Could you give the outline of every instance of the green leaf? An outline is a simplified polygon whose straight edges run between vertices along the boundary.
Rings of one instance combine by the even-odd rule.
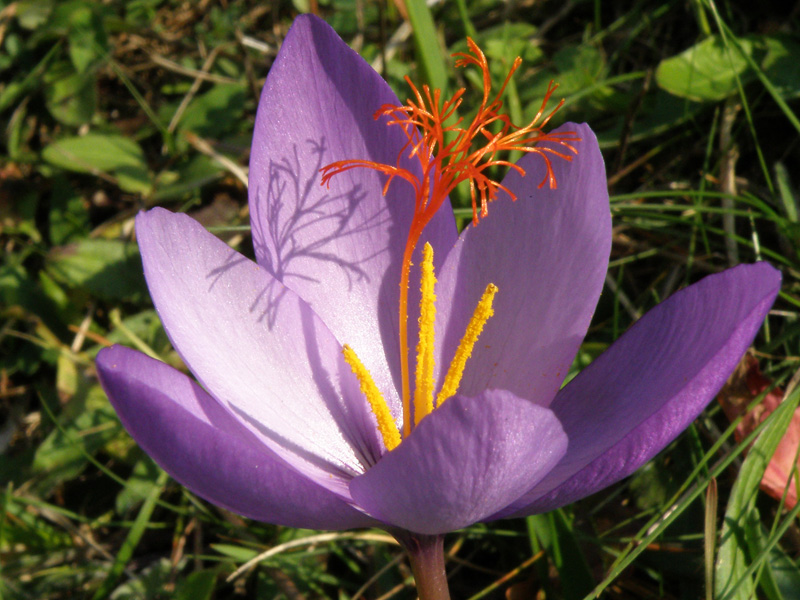
[[[75,478],[88,464],[88,456],[92,455],[120,433],[121,429],[116,414],[98,384],[87,389],[81,388],[67,405],[59,419],[59,426],[48,435],[35,452],[32,467],[33,473],[39,476],[40,480],[37,486],[42,494],[61,482]]]
[[[245,94],[244,86],[236,84],[219,84],[204,94],[197,96],[189,105],[179,122],[179,129],[185,131],[191,131],[202,137],[216,139],[229,132],[240,123],[243,117]]]
[[[11,82],[4,86],[0,86],[0,111],[2,111],[18,102],[23,95],[40,86],[42,82],[43,74],[53,59],[57,56],[61,43],[58,42],[49,49],[47,53],[34,68],[29,71],[23,76]]]
[[[51,551],[55,548],[71,546],[70,534],[50,522],[41,516],[41,511],[29,511],[29,502],[38,503],[35,499],[23,497],[17,497],[13,494],[9,494],[10,489],[6,488],[6,496],[4,510],[6,517],[6,526],[4,532],[5,550],[16,544],[24,544],[27,552],[43,552]]]
[[[160,354],[165,353],[172,347],[156,312],[152,308],[125,318],[122,322],[125,332],[117,327],[108,333],[107,338],[111,343],[130,344],[129,335],[133,334],[154,350]]]
[[[150,458],[144,458],[136,463],[133,470],[124,487],[118,494],[116,498],[116,510],[118,514],[124,515],[132,508],[143,502],[152,491],[161,472],[157,465]]]
[[[70,58],[76,70],[80,73],[85,72],[91,64],[100,59],[107,50],[107,38],[100,19],[89,6],[82,3],[70,16],[70,29],[68,35]]]
[[[407,0],[406,6],[413,31],[414,39],[425,80],[432,88],[441,90],[443,97],[447,98],[448,82],[447,71],[442,54],[442,50],[439,44],[439,39],[430,9],[425,0]]]
[[[762,64],[762,69],[777,91],[784,98],[797,98],[800,94],[800,69],[798,65],[800,61],[800,42],[794,37],[787,35],[777,35],[764,37],[767,50],[767,54]]]
[[[53,180],[53,189],[50,200],[49,223],[50,240],[57,245],[64,244],[74,239],[88,236],[90,225],[88,207],[84,198],[78,195],[63,175],[57,175]]]
[[[179,583],[176,587],[174,596],[174,600],[210,600],[214,591],[217,576],[215,571],[207,569],[190,574],[187,578]]]
[[[781,598],[785,600],[800,600],[800,569],[789,556],[779,548],[776,547],[771,550],[767,566],[776,585]]]
[[[739,475],[731,491],[722,528],[715,575],[715,592],[714,597],[720,600],[744,600],[755,597],[755,583],[752,577],[746,574],[748,563],[754,558],[750,556],[751,548],[760,541],[753,539],[753,531],[761,527],[755,504],[761,479],[792,418],[800,396],[800,387],[769,417],[769,423],[754,443],[741,467]]]
[[[85,239],[80,242],[52,249],[47,258],[47,270],[54,278],[71,287],[82,289],[105,300],[114,300],[143,301],[146,297],[146,288],[142,272],[141,260],[136,245],[122,240]]]
[[[126,578],[126,581],[115,588],[108,597],[112,600],[162,600],[164,590],[174,575],[176,568],[168,558],[160,558],[134,574],[132,577]]]
[[[44,90],[46,105],[52,116],[62,123],[72,126],[78,126],[90,121],[96,110],[97,102],[94,77],[87,73],[76,73],[70,64],[65,62],[55,63],[45,75],[46,86]]]
[[[630,135],[630,141],[637,141],[666,133],[670,131],[676,131],[678,127],[692,119],[703,110],[703,105],[672,95],[660,89],[646,96],[642,104],[640,113],[637,117]],[[623,113],[614,119],[614,125],[597,133],[601,148],[615,147],[618,143],[621,135],[626,126],[627,118]]]
[[[154,203],[159,203],[169,199],[179,199],[199,190],[203,186],[221,177],[224,172],[215,161],[203,155],[195,155],[188,161],[179,165],[172,170],[160,173],[156,180],[155,191],[149,200]]]
[[[238,562],[246,562],[255,557],[258,553],[253,549],[227,544],[214,544],[210,544],[211,548],[223,555],[232,558]]]
[[[55,166],[74,172],[98,174],[105,173],[115,176],[121,189],[131,192],[149,193],[152,184],[142,149],[135,141],[117,134],[90,133],[84,136],[63,138],[52,143],[41,152],[44,160]]]
[[[166,472],[162,472],[157,479],[156,485],[152,488],[129,531],[127,536],[116,555],[115,560],[105,580],[92,597],[92,600],[99,600],[107,597],[117,579],[122,573],[130,560],[150,521],[158,499],[163,491],[168,479]]]
[[[60,306],[47,294],[49,290],[32,278],[24,267],[16,265],[7,264],[0,266],[0,305],[5,309],[14,306],[19,306],[32,315],[38,315],[46,326],[58,334],[68,332],[64,323],[71,307]]]
[[[54,0],[21,0],[17,3],[16,14],[20,26],[26,29],[33,30],[46,23],[53,9]]]
[[[542,49],[529,41],[537,31],[536,27],[528,23],[520,22],[506,22],[483,30],[473,37],[490,61],[490,68],[498,70],[503,79],[517,56],[523,59],[525,67],[529,68],[544,55]],[[465,41],[453,45],[452,52],[466,52],[468,48]],[[500,63],[495,65],[494,61]]]
[[[777,546],[773,546],[768,550],[768,554],[760,573],[759,583],[766,596],[770,600],[785,600],[789,598],[795,599],[800,598],[800,571],[787,555]],[[758,518],[749,520],[746,532],[750,555],[754,557],[763,555],[767,546],[769,535]],[[757,516],[759,511],[755,510],[752,512]]]
[[[792,223],[796,224],[800,219],[798,215],[798,208],[800,205],[800,199],[794,191],[791,177],[785,165],[781,162],[776,162],[774,168],[776,181],[778,185],[779,196],[781,201],[781,207],[788,220]]]
[[[580,548],[571,523],[563,509],[558,509],[545,514],[531,516],[527,519],[529,530],[534,533],[556,568],[561,582],[563,597],[567,600],[579,600],[591,592],[594,585],[594,580],[583,553]]]
[[[659,86],[674,95],[696,101],[715,101],[722,100],[737,92],[737,78],[744,81],[752,76],[748,71],[747,60],[733,47],[727,45],[718,35],[706,39],[676,56],[661,61],[656,71],[656,80]],[[738,40],[742,50],[752,57],[754,47],[751,39],[743,38]]]
[[[584,118],[594,105],[599,105],[600,111],[606,113],[615,96],[613,88],[603,83],[607,72],[607,66],[604,56],[597,47],[588,43],[566,46],[554,54],[552,68],[538,70],[527,82],[519,84],[523,101],[525,105],[525,120],[531,119],[540,110],[542,101],[552,81],[559,85],[549,108],[554,108],[559,98],[567,98],[568,106],[557,114],[557,119],[569,118],[569,113],[565,109],[579,113],[580,118]]]

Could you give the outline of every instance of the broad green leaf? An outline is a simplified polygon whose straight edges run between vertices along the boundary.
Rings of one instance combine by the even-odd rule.
[[[569,519],[563,509],[558,509],[545,514],[531,516],[527,519],[529,530],[538,538],[541,545],[558,571],[562,587],[563,597],[567,600],[579,600],[591,592],[594,585],[594,581],[585,558],[581,550]]]
[[[41,516],[41,512],[28,510],[29,499],[22,497],[16,497],[12,494],[5,499],[4,512],[6,516],[5,526],[3,536],[8,548],[16,544],[24,544],[28,551],[45,551],[60,547],[68,547],[71,543],[70,534]]]
[[[137,27],[147,27],[151,26],[156,17],[158,8],[165,0],[128,0],[125,4],[125,21],[128,23]]]
[[[694,118],[704,109],[703,105],[670,94],[663,90],[658,89],[645,98],[633,126],[630,136],[630,141],[637,141],[674,131],[680,131],[679,126]],[[621,134],[626,125],[626,118],[624,114],[615,118],[613,126],[597,132],[599,144],[603,148],[615,147],[619,142]]]
[[[6,130],[6,145],[8,156],[12,161],[20,161],[27,154],[31,154],[27,147],[27,142],[33,135],[33,126],[27,116],[28,107],[25,105],[20,105],[14,112],[11,118],[8,122]]]
[[[791,560],[779,547],[775,546],[770,549],[760,573],[759,584],[764,593],[769,600],[784,600],[800,598],[800,571]],[[758,510],[754,509],[752,513],[755,517],[748,520],[746,535],[750,556],[754,558],[764,554],[769,535],[758,517]]]
[[[122,322],[123,328],[116,327],[108,333],[107,338],[110,342],[130,345],[129,335],[133,334],[158,353],[162,354],[170,349],[171,345],[156,311],[151,308],[125,318]]]
[[[84,136],[63,138],[52,143],[42,151],[43,158],[52,165],[74,172],[99,174],[106,173],[115,177],[121,189],[132,192],[149,193],[152,184],[143,152],[140,146],[133,140],[117,134],[91,133]]]
[[[146,287],[143,279],[141,261],[136,245],[122,240],[85,239],[79,242],[53,249],[47,257],[47,269],[52,276],[70,287],[82,289],[103,299],[141,301],[146,297]]]
[[[0,112],[19,102],[21,97],[27,93],[41,86],[44,73],[48,66],[58,54],[61,43],[56,43],[49,49],[47,53],[34,68],[18,78],[12,81],[4,86],[0,86]]]
[[[228,557],[232,558],[238,562],[245,562],[255,557],[258,553],[253,549],[227,544],[221,544],[211,543],[210,547],[221,554]]]
[[[121,429],[116,414],[98,384],[86,389],[81,389],[70,401],[59,419],[59,426],[51,432],[39,446],[35,453],[32,468],[33,473],[39,476],[38,488],[43,495],[59,483],[75,478],[88,464],[88,456],[92,455],[118,434]]]
[[[69,54],[74,66],[78,72],[84,72],[91,64],[100,59],[107,52],[107,43],[106,34],[101,19],[89,5],[85,5],[80,9],[76,10],[70,17],[70,29],[68,37],[69,43]]]
[[[800,569],[796,563],[784,552],[779,548],[776,547],[771,550],[768,562],[768,567],[776,585],[781,598],[784,600],[800,600]]]
[[[100,9],[98,3],[85,0],[68,0],[59,2],[56,6],[48,23],[48,29],[61,36],[66,36],[68,43],[68,52],[73,65],[77,72],[82,73],[86,71],[91,64],[95,62],[107,52],[107,40],[102,21],[97,13]]]
[[[179,122],[179,129],[183,131],[191,131],[202,137],[216,139],[234,129],[241,121],[243,114],[245,95],[245,86],[234,84],[219,84],[204,94],[197,96],[189,105]]]
[[[166,472],[161,472],[154,486],[146,498],[125,540],[117,552],[114,563],[109,571],[105,580],[92,597],[92,600],[99,600],[107,597],[117,579],[122,573],[131,559],[136,548],[150,521],[158,499],[163,491],[168,479]]]
[[[60,306],[48,292],[52,291],[32,278],[23,266],[13,266],[7,264],[0,266],[0,305],[4,309],[17,306],[22,308],[32,315],[38,315],[47,326],[58,333],[66,333],[66,327],[63,321],[65,314],[71,314],[69,306]]]
[[[168,558],[160,558],[114,589],[109,596],[110,600],[158,600],[174,572],[174,567]]]
[[[131,474],[122,490],[118,494],[116,498],[116,510],[118,514],[125,515],[130,509],[144,501],[151,492],[156,483],[161,471],[155,463],[150,458],[144,458],[136,463]]]
[[[719,600],[743,600],[755,597],[755,581],[745,573],[751,558],[750,553],[753,544],[752,535],[753,528],[759,527],[758,511],[755,506],[761,478],[792,418],[800,395],[799,388],[769,417],[770,422],[751,447],[734,484],[728,503],[722,528],[715,574],[715,597]]]
[[[519,85],[525,108],[525,120],[529,120],[540,111],[543,99],[552,81],[557,83],[558,87],[549,106],[550,111],[556,106],[558,99],[563,98],[567,99],[568,105],[557,113],[556,120],[569,118],[570,112],[577,113],[576,118],[583,119],[592,108],[605,113],[609,106],[619,101],[615,99],[616,92],[609,86],[604,84],[607,68],[604,55],[592,44],[569,45],[555,53],[551,67],[537,72],[525,83]]]
[[[173,170],[161,172],[156,179],[155,190],[150,199],[154,204],[170,199],[179,199],[199,190],[203,186],[221,177],[224,172],[215,161],[203,155],[196,155],[186,162],[177,166]]]
[[[46,105],[52,116],[62,123],[72,126],[78,126],[90,121],[95,112],[97,103],[94,78],[88,73],[77,73],[68,62],[60,62],[52,66],[44,77],[46,85],[44,89]]]
[[[529,68],[544,55],[541,48],[528,42],[537,31],[535,26],[522,22],[504,22],[504,23],[485,29],[477,33],[473,39],[484,52],[489,60],[490,68],[495,69],[505,77],[511,65],[517,56],[523,58],[524,68]],[[451,48],[452,52],[467,52],[468,48],[466,41],[457,41]]]
[[[784,98],[796,98],[800,95],[800,43],[796,38],[788,35],[777,35],[764,37],[767,50],[767,54],[762,64],[762,68],[766,76],[775,87],[780,95]]]
[[[191,574],[183,580],[177,586],[173,598],[176,600],[210,600],[214,591],[217,576],[215,570],[205,569]]]
[[[659,86],[674,95],[696,101],[716,101],[724,99],[737,92],[737,78],[743,81],[750,77],[747,62],[733,46],[728,45],[718,36],[713,36],[702,41],[678,55],[661,61],[656,71],[656,80]],[[745,37],[738,40],[743,51],[753,56],[753,42]]]
[[[89,214],[86,200],[75,192],[71,185],[63,175],[57,175],[53,180],[53,189],[50,197],[49,224],[50,240],[57,245],[65,244],[74,239],[87,236],[90,229]]]
[[[46,23],[53,9],[55,0],[21,0],[17,3],[16,10],[16,15],[20,25],[26,29],[34,30]]]
[[[310,4],[310,0],[292,0],[292,4],[297,11],[301,13],[309,13],[311,8]]]
[[[431,88],[441,90],[444,98],[448,97],[448,79],[442,51],[431,11],[425,0],[408,0],[406,4],[409,20],[412,26],[415,45],[424,76],[425,81],[429,84]]]

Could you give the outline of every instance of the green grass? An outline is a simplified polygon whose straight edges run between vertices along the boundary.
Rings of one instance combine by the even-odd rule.
[[[296,0],[292,3],[237,2],[0,0],[0,244],[0,599],[183,598],[414,598],[413,581],[400,549],[380,530],[329,534],[250,522],[198,499],[166,476],[127,436],[97,382],[93,359],[101,347],[120,342],[180,366],[148,298],[131,221],[139,210],[157,205],[203,217],[205,225],[251,256],[244,178],[258,94],[282,38],[297,11],[314,8],[406,98],[403,77],[449,89],[477,87],[472,73],[454,69],[450,53],[464,50],[466,34],[481,43],[499,83],[517,54],[526,61],[507,89],[506,104],[516,123],[531,119],[551,78],[566,102],[556,118],[590,122],[606,156],[615,239],[606,289],[573,371],[584,367],[639,316],[678,289],[738,262],[768,260],[783,272],[782,293],[753,347],[762,372],[777,385],[787,386],[800,361],[799,103],[800,87],[798,20],[770,3],[647,1],[510,2],[475,0],[436,4],[406,0],[409,17],[419,35],[403,35],[403,17],[395,3]],[[747,439],[736,441],[733,428],[714,402],[689,430],[634,476],[589,499],[548,514],[470,527],[446,537],[453,598],[585,598],[704,598],[800,598],[797,512],[758,491],[759,479],[800,398],[797,391]],[[467,195],[454,197],[457,216],[470,219]],[[267,557],[237,574],[243,564],[271,549]]]

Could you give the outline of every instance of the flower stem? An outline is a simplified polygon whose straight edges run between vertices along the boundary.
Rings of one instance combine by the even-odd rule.
[[[444,538],[440,535],[419,535],[406,532],[399,533],[393,532],[395,536],[408,554],[417,589],[419,600],[451,600],[445,570],[443,544]]]

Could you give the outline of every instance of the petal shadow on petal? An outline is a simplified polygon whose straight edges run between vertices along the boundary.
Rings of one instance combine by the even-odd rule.
[[[414,208],[414,195],[406,182],[393,183],[384,198],[382,176],[369,169],[354,169],[333,178],[329,189],[322,188],[319,168],[339,160],[358,159],[394,165],[407,140],[399,127],[387,127],[385,119],[377,121],[372,117],[383,104],[400,104],[391,89],[360,56],[347,46],[325,22],[307,14],[296,19],[269,74],[259,105],[250,164],[250,212],[257,260],[279,280],[311,305],[336,338],[352,347],[384,393],[394,416],[403,414],[395,391],[399,386],[398,287],[402,254]],[[457,237],[452,211],[447,205],[433,220],[426,235],[437,240],[442,259]],[[413,170],[416,162],[403,157],[404,166]]]
[[[370,284],[370,272],[362,266],[387,249],[370,249],[370,253],[351,259],[336,251],[336,245],[349,238],[357,240],[362,236],[370,236],[369,229],[386,227],[392,220],[387,209],[363,217],[357,207],[368,198],[362,185],[356,183],[347,190],[328,191],[320,186],[319,169],[332,160],[323,137],[319,141],[306,140],[307,147],[301,150],[296,143],[285,157],[270,156],[266,188],[257,188],[254,193],[261,217],[252,221],[255,251],[260,263],[278,281],[291,289],[306,287],[292,284],[295,279],[303,280],[307,284],[326,285],[322,276],[327,269],[315,262],[333,264],[347,280],[347,289],[352,290],[355,282],[363,280]],[[274,322],[274,304],[268,314],[270,323]]]

